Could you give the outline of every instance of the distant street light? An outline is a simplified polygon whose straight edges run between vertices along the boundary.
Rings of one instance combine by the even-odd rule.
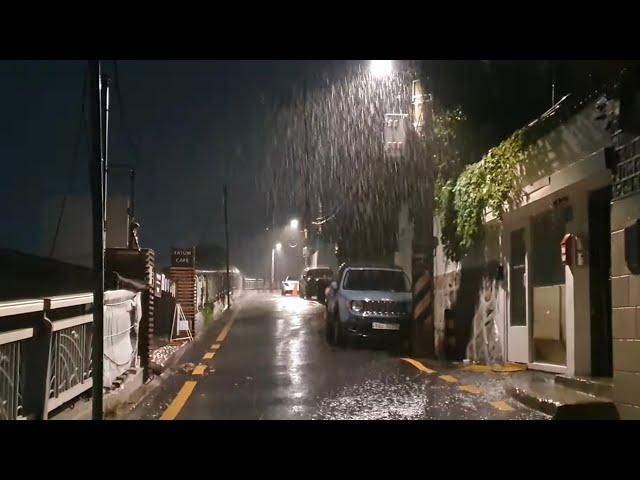
[[[370,63],[370,71],[373,76],[377,78],[381,78],[390,75],[393,70],[393,62],[390,60],[372,60]]]
[[[279,241],[275,246],[275,249],[278,251],[280,251],[282,247],[282,245]]]
[[[291,229],[297,230],[299,225],[299,221],[297,219],[293,219],[290,221],[290,225]]]

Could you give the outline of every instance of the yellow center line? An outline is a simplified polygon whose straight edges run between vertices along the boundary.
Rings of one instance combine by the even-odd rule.
[[[208,360],[213,358],[215,354],[215,352],[208,352],[204,354],[203,359],[204,360]]]
[[[499,410],[505,411],[509,411],[513,410],[513,407],[512,407],[507,403],[503,401],[493,401],[489,403],[495,408]]]
[[[207,367],[206,365],[198,365],[193,369],[192,374],[193,375],[203,375]]]
[[[452,383],[457,383],[458,381],[459,380],[455,377],[450,375],[443,375],[439,377],[439,378],[447,382]]]
[[[471,385],[463,385],[458,387],[459,389],[470,393],[476,394],[480,394],[484,391],[478,387]]]
[[[218,336],[216,340],[216,342],[220,342],[224,341],[232,325],[235,318],[234,316],[225,326]]]
[[[219,343],[215,343],[211,345],[211,349],[216,350],[218,350],[220,348],[220,344]]]
[[[186,381],[179,392],[175,398],[160,418],[160,420],[174,420],[178,415],[192,393],[197,383],[196,381]]]
[[[403,358],[400,360],[402,360],[410,364],[420,371],[427,373],[434,373],[435,371],[425,366],[425,365],[418,361],[411,358]]]

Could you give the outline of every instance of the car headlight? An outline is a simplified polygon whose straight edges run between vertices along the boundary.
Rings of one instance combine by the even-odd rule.
[[[355,300],[350,302],[350,309],[355,312],[360,312],[363,310],[363,306],[364,306],[363,302],[359,300]]]

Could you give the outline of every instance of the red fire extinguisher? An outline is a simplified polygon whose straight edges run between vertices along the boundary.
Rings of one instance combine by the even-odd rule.
[[[579,236],[571,233],[566,233],[561,242],[561,259],[564,265],[572,266],[575,265],[580,266],[584,265],[584,250],[583,243]]]

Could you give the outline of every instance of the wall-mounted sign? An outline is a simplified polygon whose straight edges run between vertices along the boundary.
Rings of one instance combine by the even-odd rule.
[[[390,157],[401,157],[404,153],[407,134],[407,114],[385,114],[384,139],[385,144],[384,145],[385,153]]]
[[[195,251],[194,247],[186,248],[172,247],[172,261],[171,265],[174,267],[189,267],[193,268],[195,263]]]

